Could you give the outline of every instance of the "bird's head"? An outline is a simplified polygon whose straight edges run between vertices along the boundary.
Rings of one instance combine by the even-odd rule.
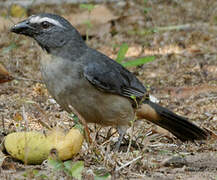
[[[76,29],[65,19],[64,18],[54,14],[44,13],[40,13],[42,14],[33,15],[28,18],[25,20],[16,24],[11,28],[11,32],[15,33],[20,34],[34,38],[43,49],[47,50],[48,53],[54,49],[57,49],[62,47],[70,41],[70,40],[75,42],[76,43],[83,43],[82,37],[80,35]]]

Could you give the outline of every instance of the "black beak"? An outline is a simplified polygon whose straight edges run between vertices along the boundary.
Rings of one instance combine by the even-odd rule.
[[[28,20],[25,20],[16,24],[12,27],[11,27],[10,31],[18,34],[22,34],[25,35],[30,36],[32,35],[34,31],[33,32],[34,28],[32,26],[31,28],[31,24],[30,26]]]

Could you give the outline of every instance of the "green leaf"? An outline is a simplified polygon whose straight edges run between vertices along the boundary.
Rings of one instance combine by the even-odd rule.
[[[127,62],[121,63],[124,67],[127,67],[138,66],[146,63],[149,62],[153,61],[155,58],[155,56],[148,56],[150,57],[137,58],[139,59],[132,60]]]
[[[27,172],[25,172],[21,175],[23,175],[23,177],[27,177]]]
[[[87,27],[87,28],[91,29],[93,25],[91,24],[90,20],[86,20],[88,21],[84,21],[84,23]]]
[[[34,175],[35,176],[36,176],[40,173],[39,172],[37,169],[33,169],[32,172]]]
[[[96,5],[90,4],[80,4],[79,8],[80,7],[82,9],[87,9],[89,12],[93,10],[95,6]]]
[[[62,161],[54,159],[49,158],[48,160],[48,164],[54,168],[54,170],[63,170],[63,165]]]
[[[69,172],[71,176],[79,180],[81,180],[82,174],[82,172],[84,168],[84,162],[82,161],[78,161],[74,163],[71,162],[73,161],[68,161],[64,162],[65,169]]]
[[[144,14],[147,14],[151,9],[152,8],[144,8]]]
[[[136,100],[136,96],[135,95],[131,95],[130,97],[131,99]]]
[[[3,48],[2,52],[4,53],[8,53],[9,52],[18,46],[13,42],[7,47]]]
[[[72,162],[71,160],[67,161],[66,161],[63,163],[64,167],[64,171],[67,175],[72,176],[71,174]]]
[[[94,180],[106,180],[111,178],[111,175],[109,173],[105,173],[107,174],[101,176],[99,175],[95,175]]]
[[[74,114],[73,121],[75,124],[79,124],[79,119],[76,114],[75,116]]]
[[[117,55],[116,61],[119,63],[121,63],[123,61],[128,50],[128,45],[125,43],[123,43],[120,47],[120,48]]]
[[[45,174],[40,174],[39,176],[35,176],[40,178],[37,179],[41,178],[39,179],[49,179],[48,176],[45,175]]]
[[[67,160],[69,161],[66,161],[63,163],[65,168],[69,170],[71,170],[72,165],[72,161],[71,160]]]

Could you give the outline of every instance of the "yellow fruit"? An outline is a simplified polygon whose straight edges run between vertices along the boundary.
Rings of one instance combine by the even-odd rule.
[[[5,148],[7,151],[11,156],[28,164],[38,164],[42,163],[45,159],[47,159],[51,149],[56,149],[58,153],[58,158],[61,160],[66,160],[71,158],[80,151],[83,141],[83,136],[79,130],[75,128],[72,128],[65,136],[65,133],[60,129],[54,129],[47,134],[49,135],[45,135],[39,132],[33,132],[35,131],[27,132],[18,132],[12,133],[6,136],[4,143]]]
[[[47,142],[47,138],[42,134],[37,132],[15,132],[17,133],[12,133],[6,136],[4,143],[5,147],[7,151],[11,156],[24,162],[26,161],[29,164],[38,164],[40,163],[47,158],[51,144]]]
[[[58,153],[58,157],[62,160],[66,160],[69,159],[79,152],[81,148],[83,141],[83,136],[81,134],[80,130],[73,128],[65,136],[63,141],[56,141],[55,148],[56,148]]]

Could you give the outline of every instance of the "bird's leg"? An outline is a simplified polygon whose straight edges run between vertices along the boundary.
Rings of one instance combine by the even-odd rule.
[[[118,126],[117,128],[119,136],[118,141],[115,147],[115,151],[119,151],[121,143],[122,143],[124,135],[125,135],[127,128],[126,126]]]

